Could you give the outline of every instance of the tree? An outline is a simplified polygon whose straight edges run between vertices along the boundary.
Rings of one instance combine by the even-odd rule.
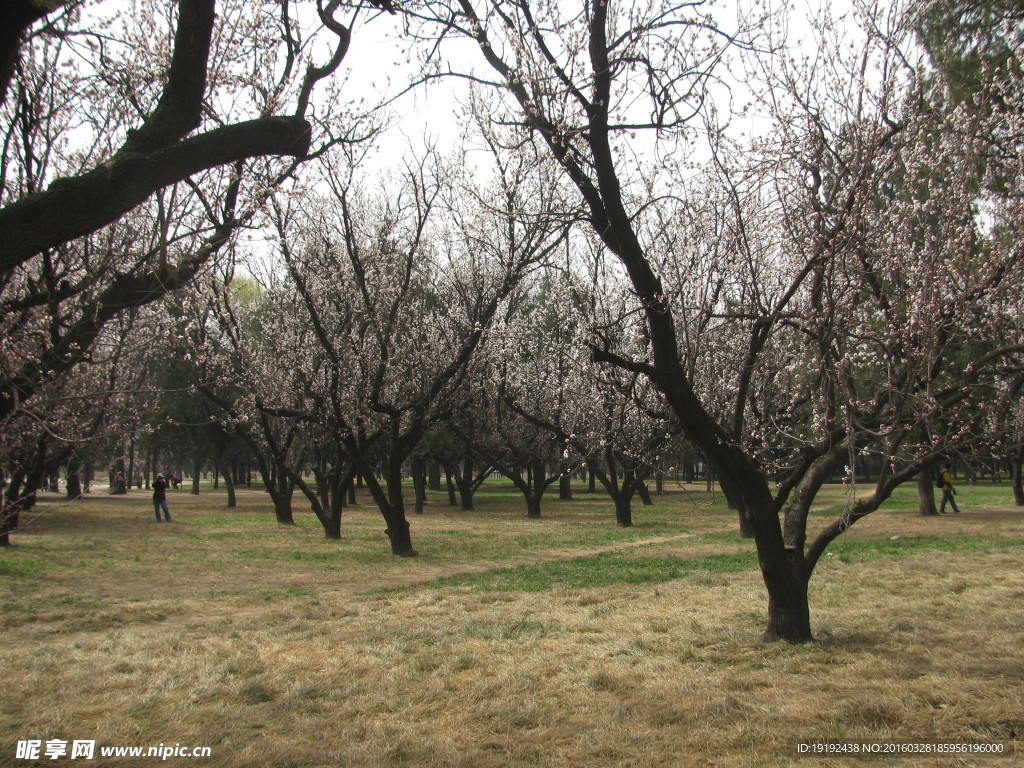
[[[959,104],[970,100],[980,91],[991,87],[991,78],[994,72],[1002,79],[1019,78],[1021,71],[1018,53],[1024,40],[1024,10],[1016,0],[932,0],[922,4],[914,19],[917,36],[928,53],[930,62],[936,69],[953,102]],[[990,106],[1003,106],[997,90],[993,90],[984,101]]]
[[[660,389],[686,437],[707,457],[729,500],[751,528],[768,597],[766,640],[811,641],[807,586],[815,565],[830,541],[880,505],[895,488],[964,436],[981,402],[990,406],[996,418],[1018,394],[1019,330],[1006,275],[1019,267],[1015,252],[989,242],[989,269],[951,290],[952,303],[939,291],[908,295],[907,288],[924,289],[937,269],[964,279],[963,242],[985,235],[965,212],[972,180],[951,167],[951,196],[929,195],[926,148],[937,130],[958,153],[971,151],[979,123],[935,120],[935,111],[919,109],[916,91],[904,87],[898,41],[891,35],[869,38],[863,59],[847,70],[842,56],[829,49],[818,78],[778,80],[767,103],[787,108],[773,115],[785,142],[771,153],[784,162],[758,166],[772,171],[754,189],[774,189],[771,230],[758,233],[732,217],[741,267],[750,266],[749,300],[721,314],[748,336],[740,369],[731,372],[732,418],[716,416],[684,358],[676,294],[640,223],[660,201],[656,167],[632,165],[625,136],[643,130],[668,142],[661,155],[666,158],[694,115],[714,116],[706,107],[716,66],[744,33],[724,34],[696,5],[584,3],[573,12],[523,1],[428,3],[421,20],[436,25],[422,34],[459,35],[474,40],[495,78],[489,82],[502,99],[491,107],[496,122],[517,126],[517,139],[543,145],[586,204],[593,229],[626,271],[646,326],[649,356],[638,358],[595,343],[598,360],[646,376]],[[801,409],[807,414],[783,435],[765,433],[764,447],[779,456],[780,483],[772,483],[757,449],[746,439],[754,376],[773,343],[788,338],[798,345],[786,373],[815,392]],[[813,497],[844,457],[871,446],[887,461],[873,494],[857,502],[809,543],[806,537],[807,516]],[[908,167],[924,187],[913,203],[933,205],[950,213],[946,236],[917,249],[913,221],[873,208],[875,193],[897,166]],[[946,366],[945,352],[955,323],[957,343],[971,347],[978,334],[998,330],[1007,342],[974,356],[966,367]],[[922,416],[944,423],[944,446],[911,444]],[[879,90],[858,75],[862,65],[881,72]],[[777,266],[770,297],[757,298],[771,266]],[[885,369],[863,356],[877,348],[887,353]],[[836,75],[830,90],[812,93],[808,85]],[[756,251],[741,241],[762,234]],[[997,305],[998,319],[984,308]]]
[[[139,347],[136,331],[141,326],[152,332],[152,318],[138,317],[133,313],[120,316],[107,328],[92,352],[89,365],[78,367],[68,374],[45,381],[34,398],[8,420],[0,437],[0,462],[10,475],[0,497],[0,546],[10,546],[10,534],[18,529],[20,516],[31,509],[35,502],[35,492],[45,486],[48,479],[57,475],[63,465],[67,468],[66,496],[71,499],[78,499],[84,491],[78,475],[84,459],[101,454],[106,462],[111,455],[122,455],[125,439],[136,422],[141,402],[148,396],[145,380],[145,352]],[[123,476],[122,487],[127,490],[126,480]]]
[[[48,382],[87,362],[105,327],[116,318],[190,284],[240,228],[252,219],[274,187],[284,182],[306,158],[339,141],[355,140],[369,129],[351,114],[318,115],[309,107],[313,88],[338,69],[349,43],[349,29],[334,19],[337,1],[320,8],[316,25],[334,42],[326,63],[316,67],[312,43],[317,33],[296,22],[291,1],[280,3],[275,13],[240,0],[182,0],[174,5],[141,0],[132,13],[75,2],[13,2],[5,4],[0,42],[0,185],[0,234],[7,243],[0,260],[0,418],[5,427]]]
[[[668,437],[671,429],[665,416],[655,413],[662,405],[646,381],[635,374],[595,365],[588,344],[590,333],[598,332],[607,343],[611,337],[631,336],[636,327],[629,324],[628,298],[613,279],[602,285],[594,274],[583,274],[581,264],[560,265],[561,276],[552,269],[503,325],[501,335],[516,340],[490,353],[496,356],[492,366],[501,372],[488,419],[492,426],[492,443],[500,448],[494,460],[523,492],[533,516],[539,516],[541,495],[550,484],[583,465],[598,479],[615,504],[616,524],[625,527],[632,526],[632,500],[638,492],[650,503],[645,483],[656,448]],[[532,467],[533,484],[527,483],[517,467]]]
[[[305,485],[296,467],[289,471],[314,508],[320,510],[327,485],[332,485],[330,508],[318,511],[329,537],[339,536],[342,495],[356,473],[363,477],[386,522],[394,555],[415,556],[405,509],[402,471],[430,426],[452,414],[472,358],[505,301],[524,273],[534,268],[558,242],[562,221],[546,213],[552,194],[536,187],[520,161],[497,169],[492,188],[478,191],[456,167],[431,159],[405,166],[401,181],[371,195],[357,183],[358,157],[326,158],[323,182],[331,195],[319,197],[310,189],[301,197],[276,197],[274,219],[285,277],[271,294],[278,306],[261,329],[262,340],[253,345],[232,341],[245,382],[244,407],[253,413],[285,419],[299,425],[313,466],[325,468],[316,490]]]

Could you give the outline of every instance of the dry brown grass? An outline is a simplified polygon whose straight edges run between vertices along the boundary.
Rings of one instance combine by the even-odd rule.
[[[324,544],[313,526],[282,530],[242,511],[235,520],[204,498],[175,500],[181,524],[159,527],[104,499],[87,510],[43,516],[8,557],[65,556],[60,566],[8,578],[3,627],[0,764],[13,764],[16,738],[93,738],[106,745],[210,745],[213,758],[176,763],[217,766],[434,766],[476,768],[507,766],[753,766],[890,764],[880,760],[799,759],[797,741],[826,738],[995,741],[1017,748],[1024,729],[1024,587],[1020,546],[823,563],[812,584],[812,611],[819,642],[803,647],[758,644],[766,600],[757,573],[702,573],[669,582],[528,593],[414,585],[441,574],[618,548],[676,556],[713,547],[699,535],[732,529],[731,514],[683,509],[680,524],[654,525],[642,539],[571,546],[574,526],[611,524],[581,506],[542,522],[537,535],[551,547],[520,542],[528,522],[498,505],[473,517],[435,511],[413,522],[420,541],[458,541],[479,529],[491,540],[475,558],[472,545],[407,561],[384,556],[378,523],[368,510],[352,514],[341,545]],[[1024,539],[1020,512],[969,510],[959,518],[928,520],[903,512],[880,513],[857,528],[860,537],[997,535],[1010,542]],[[1009,759],[905,758],[889,762],[899,766],[1011,765]],[[367,593],[378,584],[413,585],[399,591]],[[155,765],[155,758],[125,759],[110,765]],[[721,542],[718,552],[750,545]]]

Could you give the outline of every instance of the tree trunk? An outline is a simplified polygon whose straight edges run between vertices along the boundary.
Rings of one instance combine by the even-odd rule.
[[[1024,476],[1024,450],[1024,444],[1020,445],[1011,457],[1012,475],[1012,486],[1015,504],[1024,508],[1024,482],[1022,482],[1022,476]]]
[[[237,504],[234,479],[230,470],[230,466],[226,466],[223,474],[227,497],[227,508],[236,508]]]
[[[461,507],[463,511],[474,511],[473,497],[474,493],[473,482],[475,467],[474,457],[470,454],[466,454],[461,475],[456,475],[456,482],[461,502]]]
[[[572,500],[572,475],[567,470],[559,477],[559,500]]]
[[[431,461],[428,464],[427,489],[433,491],[441,491],[441,468],[439,462],[435,461]]]
[[[415,514],[423,514],[426,501],[426,490],[425,463],[421,457],[416,457],[412,459],[411,466],[413,478],[415,502]]]
[[[462,511],[473,511],[474,507],[472,482],[472,478],[458,477],[456,483]]]
[[[404,519],[404,513],[388,522],[389,526],[386,532],[389,537],[393,554],[402,557],[414,557],[418,556],[418,552],[412,547],[410,526],[407,520]]]
[[[326,480],[329,484],[329,490],[327,502],[322,508],[324,514],[321,519],[325,532],[325,539],[330,540],[338,540],[342,539],[341,530],[342,515],[344,506],[343,501],[346,490],[345,485],[351,482],[351,474],[337,475],[338,467],[332,472],[326,475]]]
[[[146,458],[144,462],[144,487],[147,491],[151,489],[151,479],[155,481],[156,451],[153,445],[152,437],[148,442],[146,453]]]
[[[122,456],[116,460],[114,476],[111,484],[110,493],[113,495],[119,495],[126,494],[128,488],[125,476],[125,458]]]
[[[68,460],[67,468],[66,491],[66,497],[69,499],[76,499],[82,495],[82,485],[80,475],[81,462],[76,456],[72,455]]]
[[[762,577],[769,595],[767,626],[761,639],[766,642],[784,641],[792,643],[804,643],[813,641],[810,625],[807,587],[810,574],[802,575],[803,567],[795,560],[803,554],[786,549],[777,515],[765,514],[750,521],[754,534]]]
[[[619,527],[629,527],[633,526],[630,496],[620,492],[614,495],[616,522]]]
[[[279,524],[286,525],[294,525],[293,511],[290,499],[283,496],[276,496],[272,494],[275,510],[276,519]]]
[[[23,504],[23,499],[17,499],[13,500],[5,494],[0,497],[2,500],[2,508],[0,508],[0,547],[11,547],[10,532],[17,530],[19,523],[20,512]]]
[[[798,583],[792,577],[770,578],[762,565],[762,575],[769,593],[768,612],[768,623],[761,639],[765,642],[785,641],[792,643],[804,643],[814,641],[810,628],[809,609],[806,583]]]
[[[192,484],[191,495],[199,495],[200,491],[200,479],[202,467],[202,454],[197,446],[194,451],[193,459]]]
[[[445,470],[445,477],[450,506],[457,506],[458,502],[457,499],[456,490],[453,479],[451,468],[446,465]]]
[[[135,469],[135,463],[136,453],[135,448],[134,425],[133,428],[133,435],[129,441],[129,462],[126,475],[127,487],[130,490],[134,485]]]
[[[538,519],[542,517],[541,510],[541,498],[535,491],[525,495],[525,497],[527,508],[527,517],[533,519]]]
[[[323,517],[321,522],[325,532],[325,538],[328,540],[339,540],[342,538],[341,531],[341,526],[342,518],[341,514],[330,514]]]
[[[917,477],[917,487],[919,506],[919,514],[929,516],[933,515],[938,516],[938,511],[935,503],[934,494],[935,483],[932,480],[932,473],[931,468],[920,472]]]
[[[526,503],[526,517],[533,519],[541,518],[541,510],[542,492],[538,493],[536,486],[531,482],[531,478],[536,476],[528,472],[525,476],[518,466],[505,471],[506,476],[510,479],[523,496]]]
[[[596,493],[596,484],[597,480],[593,469],[589,468],[587,469],[588,477],[588,493]]]
[[[637,492],[641,499],[644,506],[651,506],[654,504],[650,494],[648,486],[642,480],[638,480],[636,488]]]
[[[34,477],[27,477],[22,473],[13,473],[5,487],[0,487],[0,547],[11,547],[10,533],[18,530],[21,513],[30,511],[35,502],[35,495],[30,489],[38,488],[42,481],[41,473]]]
[[[716,479],[726,499],[728,508],[738,512],[738,525],[740,538],[753,539],[756,535],[752,524],[740,509],[741,504],[737,500],[742,496],[734,481],[727,473],[718,472],[708,476]]]
[[[401,442],[398,438],[398,424],[393,422],[392,429],[391,453],[384,468],[386,488],[386,497],[378,482],[367,480],[388,526],[386,532],[391,543],[392,554],[403,557],[415,557],[419,553],[412,547],[410,526],[405,516],[404,498],[401,469],[402,465]]]

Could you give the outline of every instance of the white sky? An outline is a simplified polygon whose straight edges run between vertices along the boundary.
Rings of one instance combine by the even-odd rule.
[[[466,83],[451,81],[446,84],[434,83],[427,87],[415,88],[392,105],[393,126],[379,142],[378,160],[384,167],[397,160],[411,145],[420,146],[425,136],[437,142],[439,150],[446,152],[456,146],[461,125],[459,94],[465,91]],[[397,93],[414,73],[407,56],[408,40],[401,37],[399,17],[384,14],[368,23],[361,23],[355,28],[350,49],[345,63],[350,77],[344,92],[364,97],[369,101]],[[814,51],[818,44],[811,20],[820,17],[823,11],[841,24],[846,24],[855,0],[785,0],[788,5],[786,31],[788,43],[797,54]],[[716,14],[722,17],[726,28],[743,7],[765,5],[758,0],[718,0]],[[491,76],[474,44],[460,41],[465,55],[465,67]],[[748,126],[737,125],[737,129],[749,134],[760,130],[755,118]],[[744,101],[742,86],[734,86],[734,102]],[[445,50],[448,57],[455,48],[453,40]],[[851,45],[858,36],[851,33]]]

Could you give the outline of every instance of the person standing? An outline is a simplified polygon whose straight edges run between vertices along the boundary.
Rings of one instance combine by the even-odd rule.
[[[953,482],[953,477],[952,466],[947,463],[943,468],[941,473],[942,487],[943,494],[940,506],[939,513],[944,515],[947,502],[952,506],[953,513],[960,513],[955,500],[955,490]]]
[[[163,475],[158,474],[153,485],[153,501],[157,523],[161,521],[160,512],[162,507],[164,518],[167,522],[171,522],[171,516],[170,516],[166,499],[166,491],[167,487]]]

